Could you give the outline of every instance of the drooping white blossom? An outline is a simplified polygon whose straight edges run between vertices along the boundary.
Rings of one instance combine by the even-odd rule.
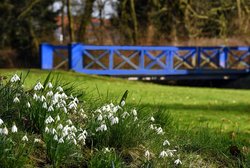
[[[106,124],[102,124],[101,126],[96,129],[96,132],[101,131],[102,132],[107,130],[107,128]]]
[[[153,122],[155,121],[155,120],[153,116],[149,119]]]
[[[122,118],[126,118],[127,116],[131,116],[130,115],[126,110],[121,116]]]
[[[15,97],[13,101],[15,103],[19,103],[20,101],[18,97]]]
[[[52,89],[53,87],[53,86],[51,82],[50,81],[47,85],[48,88]]]
[[[47,103],[45,101],[42,106],[42,108],[47,109]]]
[[[134,116],[137,116],[137,112],[135,108],[134,110],[133,108],[132,113]]]
[[[6,126],[2,129],[2,132],[0,132],[4,135],[8,135],[8,130]]]
[[[60,92],[63,92],[63,88],[60,86],[59,85],[56,89]]]
[[[178,159],[173,162],[177,165],[182,164],[181,160],[179,159]]]
[[[0,127],[4,122],[0,117]]]
[[[45,121],[46,124],[50,124],[50,123],[54,122],[54,120],[50,115]]]
[[[148,161],[150,158],[150,152],[147,150],[146,149],[145,156],[147,159]]]
[[[46,97],[52,97],[53,95],[53,91],[49,91],[48,93],[47,91]]]
[[[59,143],[64,143],[63,137],[61,137],[58,142]]]
[[[41,139],[35,138],[34,141],[34,143],[41,143],[43,141]]]
[[[125,105],[125,101],[123,100],[122,99],[121,106],[123,107]]]
[[[26,105],[29,109],[31,106],[29,102],[28,101]]]
[[[168,157],[168,153],[167,152],[163,150],[160,154],[159,157],[159,158],[163,158]]]
[[[19,81],[20,81],[20,77],[16,74],[13,76],[12,77],[10,80],[11,84],[12,83]]]
[[[22,141],[26,141],[27,142],[28,141],[28,137],[26,135],[22,137]]]
[[[48,110],[49,112],[54,111],[54,109],[52,105],[50,106],[49,106]]]
[[[119,122],[119,118],[117,117],[111,117],[110,121],[111,119],[111,125],[118,124]]]
[[[16,133],[18,130],[15,124],[16,123],[14,123],[11,129],[12,133]]]
[[[166,140],[163,142],[163,146],[167,146],[166,145],[170,146],[170,144],[168,140]]]
[[[39,82],[34,86],[34,90],[37,91],[38,91],[44,88],[42,84]]]

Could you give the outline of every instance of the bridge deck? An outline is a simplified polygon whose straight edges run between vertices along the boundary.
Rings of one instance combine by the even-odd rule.
[[[41,44],[40,50],[41,60],[41,65],[42,69],[49,69],[58,68],[63,65],[67,65],[68,68],[81,73],[101,75],[120,76],[127,77],[132,76],[143,77],[147,76],[154,77],[187,77],[191,79],[194,78],[228,78],[237,77],[250,74],[250,47],[184,47],[162,46],[103,46],[85,45],[77,43],[75,44],[71,44],[67,46],[55,46],[48,44]],[[57,56],[63,60],[60,63],[56,65],[54,60]]]

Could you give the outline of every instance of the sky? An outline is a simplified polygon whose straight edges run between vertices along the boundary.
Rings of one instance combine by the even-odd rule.
[[[102,15],[103,18],[108,19],[113,15],[117,14],[116,13],[114,7],[113,8],[112,3],[116,3],[118,1],[116,0],[96,0],[94,3],[93,11],[92,16],[95,17],[99,17],[98,2],[100,3],[104,3],[105,4],[104,9]],[[82,0],[74,0],[75,3],[80,5],[77,5],[72,7],[72,13],[73,15],[77,15],[77,13],[81,12],[81,10]],[[61,9],[62,5],[61,1],[57,1],[59,2],[55,2],[52,7],[53,10],[56,11],[60,9]],[[63,10],[66,12],[66,9]]]

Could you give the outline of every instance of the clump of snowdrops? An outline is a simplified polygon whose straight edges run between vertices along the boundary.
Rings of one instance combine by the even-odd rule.
[[[0,81],[1,110],[0,117],[0,131],[1,151],[0,162],[9,160],[16,155],[23,159],[23,165],[27,164],[28,160],[28,155],[32,155],[32,151],[35,151],[37,147],[36,143],[42,146],[46,160],[42,164],[50,164],[55,167],[70,166],[80,167],[85,164],[88,167],[120,167],[125,166],[152,167],[164,167],[168,165],[181,165],[182,163],[176,147],[171,146],[171,143],[163,127],[152,114],[147,114],[137,108],[126,105],[127,90],[119,102],[109,100],[107,102],[95,100],[100,106],[92,106],[89,99],[84,99],[84,93],[80,92],[72,86],[68,84],[60,83],[58,78],[51,77],[50,73],[43,82],[37,81],[31,89],[25,90],[23,86],[26,76],[14,74],[8,81]],[[36,158],[32,164],[37,164]],[[11,130],[6,128],[11,125]],[[33,145],[25,145],[30,142]],[[15,163],[21,164],[20,161]],[[5,124],[4,120],[8,121]]]

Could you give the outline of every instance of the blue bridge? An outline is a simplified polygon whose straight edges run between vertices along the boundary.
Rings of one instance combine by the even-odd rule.
[[[40,45],[41,69],[57,69],[62,67],[73,70],[80,73],[101,75],[131,77],[149,77],[165,79],[166,78],[183,78],[192,79],[196,78],[201,79],[226,79],[237,78],[241,76],[250,74],[250,47],[228,47],[224,46],[212,47],[185,47],[163,46],[104,46],[86,45],[78,43],[71,44],[64,46],[47,44],[45,43]]]

